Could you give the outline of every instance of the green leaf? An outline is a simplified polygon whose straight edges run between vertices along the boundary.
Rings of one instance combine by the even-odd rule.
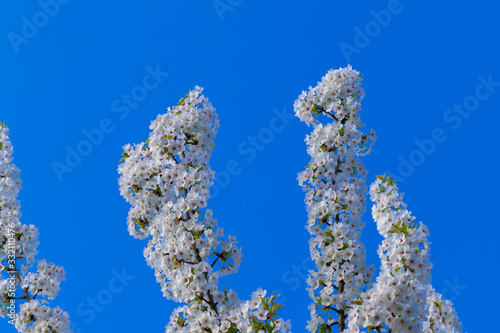
[[[119,162],[124,161],[129,157],[129,154],[127,152],[123,152],[121,155],[124,157],[122,158],[121,158]],[[3,143],[0,142],[0,149],[2,149]]]
[[[326,238],[330,238],[335,239],[333,235],[333,234],[332,230],[328,230],[326,231],[325,231],[324,235]]]
[[[275,314],[277,310],[284,306],[283,304],[273,304],[271,308],[271,313],[272,311],[274,317],[274,315],[278,316]]]
[[[184,327],[185,320],[183,319],[179,316],[177,320],[177,323],[179,327]]]
[[[252,330],[256,333],[258,333],[262,327],[262,323],[258,321],[256,317],[254,317],[256,316],[252,317]]]
[[[316,104],[314,104],[314,106],[311,110],[311,114],[318,114],[322,112],[318,111],[320,109],[318,105]]]
[[[391,179],[390,175],[389,177],[388,175],[387,180],[389,184],[389,185],[394,186],[396,186],[396,184],[393,179]]]
[[[203,230],[197,230],[192,232],[194,240],[195,239],[196,239],[200,238],[203,233]]]
[[[434,305],[439,308],[440,311],[442,311],[443,301],[439,302],[439,303],[435,301],[434,300]]]
[[[227,333],[233,333],[237,332],[238,329],[237,329],[236,325],[232,324],[231,326],[227,331]]]
[[[138,226],[139,228],[144,229],[149,225],[149,222],[145,219],[142,217],[137,217],[133,219],[134,224]]]
[[[345,249],[349,248],[349,244],[347,243],[343,243],[342,249],[341,247],[340,250],[347,250]]]

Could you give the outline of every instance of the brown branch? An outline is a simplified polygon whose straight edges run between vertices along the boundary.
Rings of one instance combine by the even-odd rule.
[[[20,299],[26,299],[28,302],[32,300],[28,290],[28,287],[23,288],[22,285],[22,280],[17,268],[16,263],[14,263],[14,268],[13,272],[16,278],[16,281],[23,291],[25,296]]]
[[[219,254],[217,254],[217,256],[211,265],[211,267],[213,267],[219,258]]]

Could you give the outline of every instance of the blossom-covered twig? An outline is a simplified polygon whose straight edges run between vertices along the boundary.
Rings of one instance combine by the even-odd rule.
[[[9,131],[5,124],[0,123],[0,317],[7,316],[19,332],[40,332],[63,333],[71,332],[69,320],[69,315],[58,307],[51,308],[43,303],[47,304],[58,295],[61,281],[65,281],[65,272],[63,268],[43,259],[38,260],[36,273],[29,270],[34,266],[39,240],[39,234],[37,228],[33,225],[25,225],[20,222],[20,204],[17,196],[21,188],[20,171],[12,162],[13,149],[9,137]],[[19,288],[22,293],[16,292]],[[18,302],[24,302],[18,306]]]
[[[359,117],[364,92],[361,86],[361,75],[350,67],[334,70],[330,70],[315,87],[310,87],[308,92],[302,92],[294,106],[296,114],[301,120],[314,127],[313,132],[305,139],[311,160],[304,171],[299,174],[298,181],[305,191],[308,216],[307,230],[311,233],[312,237],[309,242],[311,255],[317,266],[316,270],[309,272],[308,283],[308,291],[313,301],[309,308],[312,315],[307,327],[310,332],[332,332],[334,326],[338,325],[339,333],[345,329],[347,312],[356,298],[370,280],[373,273],[373,267],[368,268],[365,263],[365,250],[359,236],[364,225],[360,218],[365,210],[366,175],[368,173],[358,157],[369,153],[376,137],[372,130],[368,135],[360,130],[363,126]],[[325,116],[330,122],[324,125],[319,121]]]
[[[349,313],[349,333],[357,333],[361,330],[383,332],[387,328],[392,332],[420,332],[429,333],[433,332],[454,333],[461,332],[461,328],[455,311],[450,301],[440,299],[441,295],[435,292],[430,283],[432,265],[429,260],[428,228],[422,223],[417,224],[414,217],[407,209],[406,204],[402,201],[403,195],[399,193],[395,183],[390,177],[378,176],[376,180],[370,187],[371,198],[375,203],[372,208],[372,215],[377,224],[377,229],[384,239],[379,248],[378,253],[381,259],[381,270],[376,282],[371,289],[360,295],[354,306]]]
[[[249,301],[241,301],[233,290],[225,288],[221,291],[218,286],[220,277],[236,272],[241,262],[242,254],[234,236],[224,237],[223,229],[219,227],[212,211],[206,208],[210,187],[213,183],[214,173],[208,163],[215,145],[213,141],[219,126],[216,112],[207,98],[202,95],[202,88],[196,88],[179,101],[178,105],[168,109],[167,113],[157,117],[150,126],[151,132],[147,141],[134,146],[125,145],[124,163],[119,166],[121,195],[133,206],[128,215],[128,228],[131,235],[140,239],[150,239],[144,252],[148,265],[154,269],[157,280],[160,284],[165,297],[185,305],[177,309],[172,315],[166,332],[287,332],[290,328],[290,323],[277,318],[276,311],[282,306],[274,303],[275,295],[265,299],[265,291],[258,289]]]

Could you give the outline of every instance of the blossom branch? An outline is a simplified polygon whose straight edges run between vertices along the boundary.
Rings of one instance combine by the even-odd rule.
[[[294,106],[297,117],[309,125],[313,125],[314,129],[306,139],[311,160],[305,171],[299,174],[298,179],[305,192],[308,215],[308,223],[306,227],[311,234],[310,247],[311,256],[316,263],[317,270],[310,273],[308,280],[308,291],[313,301],[310,307],[311,319],[307,327],[310,332],[320,332],[331,331],[332,325],[337,325],[340,333],[345,330],[347,312],[352,302],[370,279],[372,268],[366,267],[364,246],[359,239],[363,223],[360,218],[365,209],[366,171],[358,157],[368,154],[375,139],[375,133],[365,134],[360,131],[362,124],[359,118],[359,113],[364,92],[360,85],[361,75],[349,67],[341,69],[329,71],[315,87],[311,87],[308,92],[303,92],[296,101]],[[326,116],[331,123],[324,125],[319,120],[319,116]]]
[[[153,268],[165,297],[185,305],[177,309],[171,316],[167,331],[245,332],[252,328],[258,331],[262,328],[268,332],[280,330],[286,332],[290,327],[289,323],[275,318],[278,305],[273,302],[273,296],[265,298],[265,292],[260,289],[253,293],[251,301],[241,301],[233,290],[218,290],[219,277],[236,272],[241,262],[241,251],[234,236],[226,237],[213,216],[212,211],[206,208],[210,187],[213,183],[214,173],[210,167],[209,162],[214,146],[214,138],[219,127],[217,115],[209,100],[201,94],[202,89],[197,87],[163,115],[159,115],[150,127],[152,131],[145,143],[124,146],[124,163],[119,166],[121,195],[132,205],[127,221],[130,234],[139,239],[150,239],[144,252],[148,265]]]
[[[370,187],[371,198],[375,203],[372,210],[373,217],[377,224],[377,229],[384,239],[378,250],[381,261],[381,271],[376,283],[368,290],[359,296],[349,314],[349,326],[348,333],[358,333],[362,329],[382,331],[388,328],[390,332],[444,332],[457,333],[461,332],[460,324],[451,303],[441,301],[441,296],[435,292],[430,283],[430,274],[432,266],[429,260],[428,228],[422,223],[418,224],[402,200],[403,194],[399,194],[396,184],[390,177],[378,176],[376,180]],[[441,312],[444,306],[446,310]]]
[[[20,206],[17,196],[21,188],[21,181],[19,177],[19,170],[12,162],[13,149],[10,141],[8,128],[0,121],[0,187],[2,192],[0,198],[0,247],[0,301],[0,317],[7,316],[19,332],[31,332],[44,330],[49,326],[52,333],[65,333],[70,332],[69,315],[57,307],[51,308],[41,303],[47,303],[56,297],[60,288],[60,284],[65,278],[64,269],[44,260],[37,260],[37,273],[29,271],[35,262],[39,240],[38,229],[32,225],[25,225],[20,222]],[[15,296],[17,285],[23,291],[23,296]],[[16,301],[25,300],[20,306],[16,306]],[[16,288],[11,289],[13,279],[15,282]],[[42,298],[40,302],[37,298],[38,296]],[[2,275],[7,272],[7,276]]]

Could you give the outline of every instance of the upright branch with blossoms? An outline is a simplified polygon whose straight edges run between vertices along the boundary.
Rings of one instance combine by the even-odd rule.
[[[387,329],[391,332],[404,332],[408,333],[419,332],[429,333],[434,332],[459,333],[461,329],[456,313],[450,301],[441,299],[441,294],[435,292],[430,283],[431,278],[430,274],[432,266],[429,260],[428,228],[422,223],[417,224],[402,199],[404,194],[399,194],[397,186],[390,177],[377,176],[377,180],[370,187],[371,198],[375,203],[372,208],[372,215],[377,224],[377,229],[384,239],[378,250],[381,261],[381,271],[375,284],[368,290],[360,295],[349,313],[349,329],[345,332],[358,333],[362,330],[382,332]]]
[[[38,252],[39,236],[37,228],[33,225],[25,225],[20,222],[20,204],[17,196],[21,188],[20,171],[12,162],[13,148],[9,139],[9,131],[5,124],[0,122],[0,277],[0,316],[10,318],[9,323],[13,324],[19,332],[40,332],[63,333],[71,332],[69,320],[69,315],[58,307],[51,308],[42,304],[54,299],[59,293],[61,281],[65,280],[65,272],[63,268],[47,262],[43,259],[38,260],[36,272],[30,272],[35,262],[35,256]]]
[[[274,303],[275,295],[265,299],[265,292],[260,289],[253,293],[250,301],[241,301],[233,290],[225,288],[221,290],[218,286],[220,277],[236,272],[241,262],[242,255],[234,236],[224,237],[223,229],[218,226],[211,210],[206,208],[210,187],[213,183],[214,175],[209,163],[214,146],[214,139],[219,126],[216,112],[207,98],[202,95],[202,88],[196,88],[179,101],[178,105],[168,109],[167,114],[159,115],[150,125],[151,132],[147,141],[133,146],[125,145],[124,162],[119,166],[121,195],[132,205],[127,221],[130,234],[138,239],[150,239],[144,253],[148,265],[154,269],[157,280],[160,284],[164,296],[171,300],[185,304],[174,311],[166,328],[167,332],[286,332],[291,328],[289,322],[277,318],[276,311],[282,306]]]
[[[307,327],[310,332],[332,332],[336,324],[340,333],[345,329],[347,314],[357,297],[358,293],[363,291],[373,274],[373,267],[368,268],[365,262],[365,248],[360,240],[361,230],[364,226],[361,217],[365,210],[366,176],[367,172],[359,157],[369,153],[376,137],[372,130],[368,135],[360,130],[363,126],[359,117],[364,92],[361,86],[361,75],[350,67],[337,70],[330,70],[315,87],[310,87],[308,92],[302,92],[294,105],[296,116],[315,129],[307,136],[306,141],[311,159],[305,170],[299,174],[298,179],[305,192],[308,217],[307,229],[312,236],[309,242],[311,255],[316,265],[316,270],[309,271],[308,290],[313,303],[308,307],[312,315]],[[320,122],[322,118],[329,122],[324,125]]]

